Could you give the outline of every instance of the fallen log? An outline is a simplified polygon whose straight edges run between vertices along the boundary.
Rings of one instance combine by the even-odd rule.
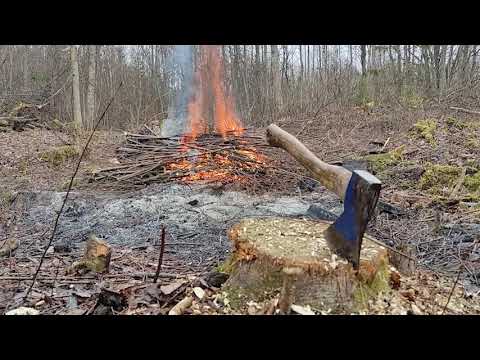
[[[40,119],[36,118],[19,117],[11,116],[2,116],[4,117],[0,117],[0,127],[9,127],[16,131],[21,130],[22,130],[26,127],[30,128],[34,128],[32,123],[36,123]]]
[[[329,310],[333,313],[348,313],[365,310],[370,299],[390,289],[390,269],[387,251],[365,235],[361,254],[359,271],[355,272],[351,264],[333,254],[329,249],[323,234],[329,223],[325,221],[312,221],[303,219],[267,218],[265,219],[245,219],[233,227],[229,232],[229,237],[234,246],[234,251],[225,268],[231,274],[224,286],[232,305],[241,308],[251,301],[262,301],[271,294],[281,293],[282,310],[285,311],[293,303],[297,305],[308,305],[315,309]]]

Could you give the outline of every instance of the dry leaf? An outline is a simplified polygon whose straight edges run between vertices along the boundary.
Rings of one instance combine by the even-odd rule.
[[[78,297],[83,298],[90,298],[92,295],[92,293],[88,291],[82,290],[75,290],[72,294]]]
[[[423,315],[422,311],[414,304],[412,304],[411,309],[412,309],[412,313],[415,315]]]
[[[205,295],[205,291],[202,288],[198,287],[194,287],[193,290],[194,294],[196,295],[198,299],[202,300],[203,299]]]
[[[193,301],[193,297],[189,296],[188,296],[178,303],[169,311],[168,315],[182,315],[185,311],[185,310],[191,306]]]
[[[392,288],[392,289],[397,290],[400,288],[401,282],[401,277],[399,273],[395,271],[392,271],[390,277],[390,284]]]
[[[7,315],[38,315],[41,313],[37,310],[32,308],[25,307],[21,307],[16,309],[14,309],[4,314]]]
[[[410,289],[406,291],[402,291],[401,294],[403,296],[410,301],[414,301],[415,299],[415,293],[414,289]]]
[[[0,242],[0,256],[9,256],[11,252],[15,251],[18,247],[18,241],[15,239],[7,239],[7,240]]]
[[[170,284],[161,286],[160,288],[161,292],[165,295],[169,295],[179,288],[186,283],[184,282],[186,281],[182,280]]]
[[[303,315],[315,315],[315,313],[311,310],[310,306],[305,306],[305,307],[293,304],[291,306],[291,310],[298,314]]]

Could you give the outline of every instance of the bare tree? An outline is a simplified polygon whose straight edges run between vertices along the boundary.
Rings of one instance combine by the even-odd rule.
[[[89,60],[88,83],[87,96],[86,119],[86,123],[88,127],[92,127],[94,125],[95,111],[95,101],[96,79],[96,60],[97,46],[91,45],[89,48]]]
[[[81,109],[80,96],[79,68],[78,61],[78,55],[77,48],[74,44],[70,48],[71,59],[73,86],[73,123],[74,127],[77,131],[82,129],[83,125]]]
[[[281,87],[281,75],[280,66],[279,53],[277,45],[271,45],[272,59],[273,84],[274,88],[274,100],[279,110],[282,110],[283,105]]]

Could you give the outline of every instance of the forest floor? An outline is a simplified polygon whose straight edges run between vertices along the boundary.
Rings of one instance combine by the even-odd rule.
[[[480,251],[477,247],[480,231],[480,116],[458,112],[448,108],[434,107],[427,109],[384,109],[340,108],[331,106],[324,109],[312,118],[281,119],[277,124],[297,137],[324,161],[347,166],[352,162],[375,173],[383,182],[381,200],[384,204],[369,225],[369,233],[388,244],[409,253],[418,259],[419,266],[414,275],[405,275],[391,300],[380,299],[371,305],[369,313],[396,314],[438,314],[444,311],[451,314],[480,314]],[[186,312],[195,314],[268,313],[277,298],[273,297],[262,304],[251,303],[248,309],[232,310],[227,297],[215,279],[215,262],[205,262],[205,267],[186,267],[174,253],[167,252],[159,284],[153,284],[151,278],[158,261],[158,244],[138,245],[113,244],[112,267],[108,275],[73,275],[65,273],[65,269],[82,255],[82,248],[75,248],[66,253],[58,253],[52,247],[47,254],[41,275],[25,306],[30,306],[45,314],[117,313],[122,314],[165,314],[182,298],[191,297],[193,304]],[[26,229],[15,201],[19,194],[46,191],[65,192],[78,159],[79,151],[71,137],[64,132],[36,129],[20,132],[0,132],[0,244],[16,240],[18,247],[0,257],[0,312],[5,312],[19,306],[39,260],[51,225]],[[98,131],[72,189],[77,193],[100,194],[114,198],[121,195],[86,182],[92,170],[117,164],[115,150],[124,138],[121,132]],[[300,194],[294,180],[277,182],[263,192],[275,197]],[[277,165],[292,172],[306,175],[306,171],[279,150],[274,155]],[[459,271],[461,280],[450,299],[450,291]],[[323,196],[326,190],[320,187],[313,191]]]

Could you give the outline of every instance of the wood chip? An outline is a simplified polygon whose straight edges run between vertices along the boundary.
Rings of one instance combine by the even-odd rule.
[[[32,308],[25,307],[21,307],[7,312],[5,315],[38,315],[41,313],[37,310]]]
[[[309,306],[301,306],[293,304],[291,306],[291,310],[298,314],[303,315],[315,315],[315,312],[312,311]]]
[[[182,315],[185,311],[187,309],[191,306],[193,301],[193,297],[189,296],[187,296],[173,307],[169,312],[168,315]]]
[[[193,291],[195,295],[196,295],[198,299],[202,300],[203,299],[205,295],[205,291],[201,288],[200,287],[197,287],[193,288]]]

